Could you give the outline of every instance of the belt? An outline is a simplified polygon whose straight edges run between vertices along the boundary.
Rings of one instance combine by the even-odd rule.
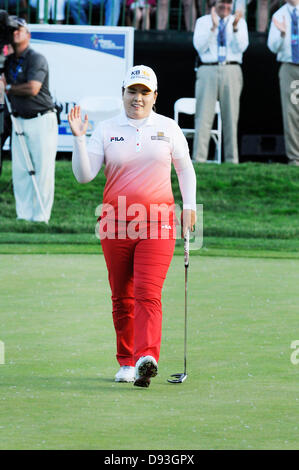
[[[56,110],[54,109],[50,109],[48,110],[39,112],[35,114],[31,115],[21,115],[20,113],[16,112],[14,112],[12,113],[14,117],[21,117],[23,119],[33,119],[49,113],[56,112]]]
[[[236,61],[225,61],[223,62],[218,62],[204,63],[200,64],[202,65],[206,65],[210,66],[219,65],[240,65],[240,63]]]

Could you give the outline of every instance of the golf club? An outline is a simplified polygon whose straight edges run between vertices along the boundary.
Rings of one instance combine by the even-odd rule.
[[[180,383],[184,382],[187,378],[187,368],[186,364],[187,354],[187,294],[188,278],[189,256],[189,229],[184,238],[184,255],[185,277],[185,313],[184,336],[184,372],[182,373],[173,374],[170,376],[175,378],[171,379],[167,379],[169,383]]]

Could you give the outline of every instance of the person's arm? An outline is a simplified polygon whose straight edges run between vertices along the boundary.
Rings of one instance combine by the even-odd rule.
[[[36,96],[39,92],[41,88],[42,84],[41,82],[33,80],[28,81],[28,82],[20,84],[13,84],[6,86],[6,91],[8,94],[20,96]]]
[[[91,181],[96,177],[100,170],[104,160],[104,157],[94,153],[88,151],[87,148],[85,135],[78,137],[74,137],[74,141],[72,159],[72,167],[74,175],[76,179],[79,183],[87,183]]]
[[[211,26],[209,28],[207,24],[210,18],[204,17],[198,19],[196,23],[193,38],[193,45],[199,55],[201,55],[209,50],[211,45],[212,44],[217,42],[217,26],[215,16],[212,18]],[[213,19],[214,18],[214,22]]]
[[[182,236],[184,237],[188,229],[191,231],[195,231],[196,213],[196,177],[195,172],[190,158],[188,155],[189,163],[188,163],[182,159],[173,160],[174,167],[177,174],[181,193],[183,201],[182,224]]]
[[[285,15],[281,18],[279,17],[273,16],[269,32],[268,40],[267,44],[269,49],[275,54],[276,54],[283,48],[285,40],[287,28]]]
[[[233,25],[233,34],[231,46],[234,53],[243,53],[247,48],[249,44],[248,30],[246,21],[242,18],[243,13],[237,11],[234,18]]]
[[[190,156],[187,142],[180,128],[177,125],[174,142],[172,156],[172,160],[178,179],[183,202],[183,207],[182,234],[185,235],[188,229],[194,232],[194,227],[196,220],[196,177],[193,165]]]
[[[2,84],[1,87],[3,88],[3,92],[5,91],[7,84],[6,79],[4,73],[3,73],[0,78],[0,83]]]
[[[93,180],[97,175],[100,170],[104,160],[104,155],[99,145],[99,153],[91,152],[87,150],[86,139],[85,135],[88,127],[88,118],[86,114],[83,123],[81,119],[81,110],[79,106],[74,106],[68,115],[68,120],[74,137],[74,141],[72,159],[72,167],[74,175],[79,183],[87,183]]]

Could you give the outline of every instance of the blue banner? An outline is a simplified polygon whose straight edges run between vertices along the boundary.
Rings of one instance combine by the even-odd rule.
[[[125,36],[122,34],[96,34],[94,33],[90,34],[82,33],[52,32],[51,33],[45,32],[32,31],[31,36],[33,40],[36,40],[48,42],[61,43],[89,49],[117,56],[117,57],[125,58]]]

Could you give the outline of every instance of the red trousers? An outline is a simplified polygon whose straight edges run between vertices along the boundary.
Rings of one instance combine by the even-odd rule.
[[[108,270],[109,280],[112,293],[113,319],[117,342],[117,351],[116,358],[121,366],[126,365],[133,366],[141,356],[152,355],[158,362],[160,351],[162,320],[161,294],[164,281],[173,255],[175,244],[175,239],[107,239],[101,240],[102,246]]]

